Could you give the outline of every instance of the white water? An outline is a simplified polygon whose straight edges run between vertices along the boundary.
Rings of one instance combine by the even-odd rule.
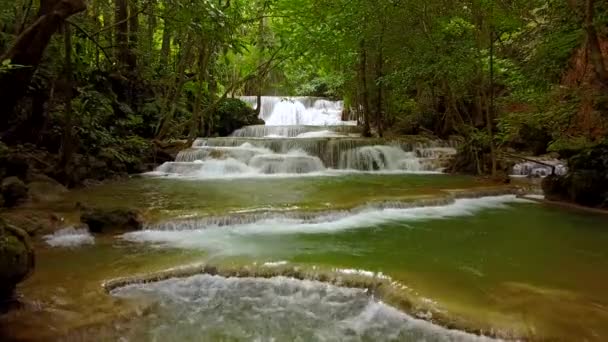
[[[404,152],[401,148],[394,146],[385,146],[380,145],[376,146],[365,146],[343,152],[340,159],[340,169],[353,169],[369,171],[380,170],[410,170],[415,171],[422,170],[421,166],[414,152]]]
[[[490,339],[443,328],[405,314],[369,296],[365,290],[339,287],[318,282],[280,277],[269,279],[245,278],[228,278],[206,275],[199,275],[183,279],[172,279],[149,284],[130,285],[113,291],[113,295],[120,298],[137,299],[156,303],[151,312],[147,312],[121,335],[128,340],[176,341],[215,340],[246,341],[443,341],[486,341]]]
[[[266,121],[266,126],[248,126],[234,132],[230,138],[196,138],[191,148],[181,151],[174,162],[165,163],[147,175],[206,179],[255,178],[260,177],[333,176],[348,173],[373,172],[382,173],[419,173],[442,172],[456,151],[448,142],[429,142],[422,145],[399,140],[365,139],[360,137],[360,129],[351,122],[341,122],[343,102],[309,97],[290,98],[272,97],[263,97],[261,115]],[[242,99],[252,104],[256,103],[256,97],[243,97]]]
[[[341,134],[333,131],[325,130],[321,130],[323,131],[319,131],[302,133],[296,136],[296,138],[329,138],[344,137],[348,137],[347,135]]]
[[[418,149],[412,152],[407,152],[397,146],[385,146],[381,145],[346,148],[340,155],[338,162],[338,169],[333,169],[325,164],[321,158],[296,148],[283,153],[276,153],[267,148],[252,146],[249,142],[237,147],[223,146],[198,146],[179,152],[175,162],[166,162],[149,175],[157,176],[178,176],[201,179],[266,177],[270,175],[278,177],[287,177],[300,175],[317,176],[333,176],[348,173],[366,172],[403,173],[419,173],[438,172],[442,170],[441,158],[421,158],[417,156],[426,154],[425,149]],[[315,141],[306,140],[301,146],[313,151],[318,149],[321,157],[330,159],[341,150],[339,145],[332,146],[323,153]],[[294,138],[279,142],[288,146],[298,146],[298,139]]]
[[[265,121],[267,126],[287,126],[304,125],[317,126],[340,125],[356,125],[356,122],[346,122],[341,119],[343,108],[343,101],[331,101],[324,99],[305,97],[286,97],[262,96],[262,107],[260,111],[260,118]],[[245,96],[239,98],[253,106],[254,110],[257,106],[257,98],[254,96]]]
[[[397,222],[401,225],[411,222],[442,219],[451,217],[470,216],[487,209],[506,209],[510,203],[530,203],[511,195],[470,199],[459,199],[449,205],[400,209],[376,209],[372,208],[358,212],[346,212],[322,215],[318,217],[306,219],[296,218],[278,214],[273,217],[261,217],[258,221],[239,224],[226,225],[210,224],[204,222],[199,226],[193,226],[191,221],[181,227],[177,221],[171,230],[145,230],[124,234],[122,238],[129,241],[144,243],[153,243],[163,247],[190,249],[203,249],[221,255],[258,255],[277,251],[265,251],[254,241],[253,237],[286,236],[296,234],[330,234],[353,229],[369,229],[392,222]]]
[[[554,165],[555,169],[555,173],[560,176],[568,174],[568,169],[564,162],[557,160],[542,160],[543,164],[528,161],[516,164],[512,170],[512,176],[529,177],[546,177],[552,174]]]
[[[252,158],[250,165],[264,174],[302,174],[322,171],[326,169],[321,160],[317,157],[308,156],[304,151],[292,151],[285,155],[277,154],[270,154],[258,155]]]
[[[91,233],[86,229],[77,229],[70,227],[54,232],[53,234],[45,235],[43,238],[48,245],[52,247],[77,247],[85,245],[91,245],[95,243],[95,239]]]
[[[231,134],[232,137],[251,138],[268,138],[319,137],[337,137],[360,137],[360,129],[356,126],[343,125],[337,126],[307,126],[303,125],[295,126],[276,126],[255,125],[251,126],[247,126],[237,130]],[[316,132],[324,132],[322,133],[314,133]]]

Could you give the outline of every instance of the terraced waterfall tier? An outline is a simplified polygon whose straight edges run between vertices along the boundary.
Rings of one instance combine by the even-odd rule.
[[[64,202],[58,203],[52,215],[67,211],[60,221],[65,227],[44,237],[35,274],[19,289],[29,301],[16,315],[0,315],[0,331],[10,332],[8,340],[249,341],[259,340],[400,341],[492,341],[496,338],[535,341],[608,341],[608,295],[604,286],[608,280],[607,219],[599,215],[561,211],[521,197],[521,189],[487,179],[440,173],[456,152],[458,143],[414,136],[381,139],[360,137],[360,128],[342,116],[342,103],[325,99],[263,97],[261,115],[268,124],[241,128],[229,137],[200,138],[170,161],[146,176],[70,191]],[[110,211],[127,208],[137,211],[144,222],[141,230],[94,235],[80,225],[75,209],[84,207]],[[555,164],[517,164],[514,173],[542,175]],[[256,97],[243,98],[254,105]]]
[[[245,138],[243,137],[262,138],[304,138],[327,137],[355,137],[360,136],[361,128],[357,126],[349,125],[327,126],[309,126],[305,125],[293,126],[277,126],[256,125],[245,127],[234,132],[231,136]]]
[[[333,101],[328,99],[313,97],[292,97],[270,96],[262,96],[261,101],[260,118],[265,121],[267,126],[306,125],[318,126],[337,125],[355,125],[358,123],[351,121],[343,121],[343,101]],[[254,96],[243,96],[239,98],[248,103],[254,108],[256,108],[258,99]]]
[[[418,137],[391,139],[355,138],[254,138],[228,137],[226,138],[213,138],[197,139],[191,148],[180,152],[174,163],[166,163],[157,169],[157,173],[174,174],[191,176],[243,174],[306,174],[339,170],[348,171],[365,171],[440,172],[448,164],[450,159],[455,153],[452,142],[434,141]]]
[[[361,137],[361,129],[355,122],[343,121],[343,103],[320,98],[302,97],[262,97],[260,117],[266,121],[266,125],[247,126],[234,132],[231,137],[203,138],[196,139],[191,148],[180,152],[175,161],[160,166],[152,175],[166,175],[208,178],[254,177],[264,175],[333,175],[338,172],[440,172],[448,165],[451,158],[456,152],[454,142],[441,141],[417,136],[386,139]],[[241,97],[253,106],[257,106],[257,97]]]

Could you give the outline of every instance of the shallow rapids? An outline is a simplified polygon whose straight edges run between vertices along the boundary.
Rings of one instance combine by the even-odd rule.
[[[258,220],[241,222],[237,219],[230,224],[215,223],[210,219],[198,221],[194,220],[170,222],[150,227],[146,230],[128,233],[123,235],[123,239],[134,242],[149,242],[159,244],[168,247],[204,249],[222,255],[230,255],[263,254],[264,247],[257,246],[255,241],[251,241],[251,237],[260,236],[295,234],[328,234],[355,229],[373,229],[379,225],[397,221],[401,226],[409,222],[435,220],[452,217],[471,216],[485,209],[507,209],[509,203],[529,203],[529,201],[516,198],[513,194],[505,196],[486,197],[471,199],[457,199],[453,203],[446,205],[398,209],[400,208],[372,208],[358,212],[340,212],[305,218],[296,218],[281,214],[269,217],[262,217]]]
[[[338,287],[314,281],[304,281],[280,277],[269,279],[245,278],[238,279],[207,275],[199,275],[183,279],[172,279],[150,284],[125,286],[111,292],[116,297],[148,301],[154,303],[150,312],[129,326],[123,328],[123,337],[135,340],[202,340],[260,341],[484,341],[489,339],[443,328],[407,315],[370,297],[364,290]]]

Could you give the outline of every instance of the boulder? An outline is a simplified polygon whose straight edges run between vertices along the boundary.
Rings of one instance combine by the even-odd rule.
[[[110,209],[84,208],[83,207],[80,220],[88,226],[90,231],[94,233],[106,233],[120,231],[127,231],[140,230],[143,226],[142,220],[139,213],[135,210],[123,209]]]
[[[545,196],[549,200],[554,201],[558,201],[567,200],[567,192],[565,186],[563,177],[555,175],[550,175],[542,180],[541,186]]]
[[[29,177],[30,182],[27,185],[29,189],[30,198],[31,198],[33,202],[50,202],[57,201],[61,200],[64,194],[68,192],[68,189],[60,183],[53,179],[43,174],[34,174]]]
[[[26,201],[28,197],[29,190],[25,183],[18,178],[13,176],[14,177],[9,177],[3,180],[1,186],[1,190],[2,196],[4,200],[4,206],[9,207],[13,207],[18,205]]]
[[[0,302],[4,303],[12,298],[16,285],[27,278],[33,270],[35,265],[35,257],[31,242],[27,233],[16,227],[7,224],[0,219]]]
[[[5,176],[10,177],[14,176],[23,179],[27,176],[28,170],[30,167],[28,161],[25,157],[18,153],[11,153],[5,158],[4,165],[6,172]]]
[[[544,179],[542,185],[546,197],[551,200],[572,202],[591,207],[608,208],[608,143],[604,143],[581,151],[568,160],[569,174],[562,176],[551,176]]]

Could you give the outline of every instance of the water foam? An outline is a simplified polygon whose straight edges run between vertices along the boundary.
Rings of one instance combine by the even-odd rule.
[[[249,278],[229,278],[207,275],[198,275],[188,278],[166,280],[154,283],[131,285],[111,291],[115,297],[153,301],[157,304],[152,311],[131,323],[137,326],[128,330],[127,338],[154,340],[243,340],[254,341],[261,340],[370,341],[385,340],[446,341],[485,341],[491,339],[448,329],[412,317],[369,296],[365,290],[339,287],[319,282],[278,277],[269,279]]]
[[[334,131],[327,130],[323,130],[321,131],[317,131],[302,133],[296,136],[296,138],[331,138],[343,137],[347,137],[347,135],[341,134]]]
[[[343,102],[310,97],[285,97],[261,96],[262,105],[260,111],[260,118],[265,121],[267,126],[288,126],[303,125],[316,126],[339,125],[356,125],[356,122],[342,121]],[[253,108],[257,108],[257,98],[253,96],[245,96],[240,99],[251,104]]]
[[[78,229],[71,227],[69,227],[55,232],[53,234],[45,235],[43,238],[48,245],[54,247],[77,247],[85,245],[91,245],[95,243],[95,239],[93,235],[86,229]]]
[[[257,255],[264,252],[255,242],[253,237],[266,237],[280,235],[305,234],[330,234],[346,230],[370,228],[393,222],[401,223],[449,218],[449,217],[470,216],[486,209],[507,209],[509,203],[531,203],[527,200],[519,199],[514,195],[507,195],[469,199],[458,199],[448,205],[429,207],[405,208],[371,208],[357,212],[343,212],[332,214],[326,214],[312,218],[299,218],[278,214],[273,217],[262,217],[257,221],[231,225],[211,224],[204,224],[193,229],[192,224],[184,225],[180,231],[179,222],[171,231],[153,230],[146,230],[128,233],[122,236],[123,239],[134,242],[158,244],[162,246],[189,249],[203,249],[220,255],[224,254],[233,255]]]
[[[564,162],[559,160],[543,160],[542,163],[543,164],[530,161],[519,163],[514,165],[512,169],[512,176],[529,177],[534,177],[539,178],[546,177],[552,174],[554,170],[556,175],[562,176],[568,174],[568,168]]]

